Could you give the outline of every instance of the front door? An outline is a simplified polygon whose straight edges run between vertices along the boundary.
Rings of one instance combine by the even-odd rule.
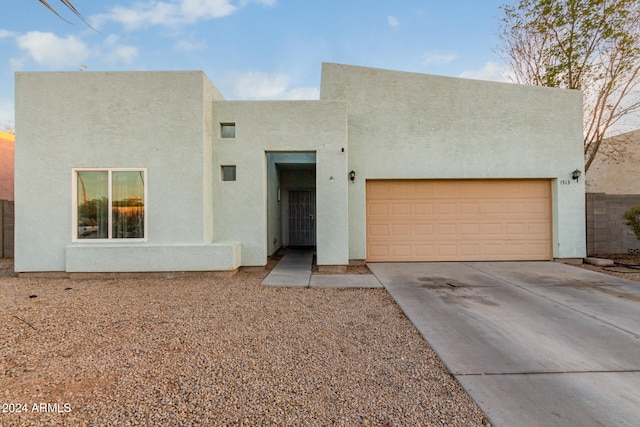
[[[315,246],[316,242],[315,223],[315,189],[304,189],[302,190],[290,190],[288,203],[289,207],[289,237],[288,242],[289,246]]]

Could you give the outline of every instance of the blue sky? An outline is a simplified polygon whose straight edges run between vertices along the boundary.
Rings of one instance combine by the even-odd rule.
[[[331,62],[449,76],[506,81],[495,49],[498,43],[499,6],[508,0],[163,0],[72,0],[75,5],[97,31],[90,29],[56,0],[48,0],[71,24],[61,21],[36,0],[15,0],[4,8],[0,31],[0,127],[14,126],[14,72],[24,71],[203,70],[227,99],[318,99],[319,93],[321,62]]]

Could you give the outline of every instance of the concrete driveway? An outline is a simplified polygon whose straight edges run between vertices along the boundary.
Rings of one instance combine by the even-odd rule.
[[[558,263],[544,262],[467,262],[463,263],[369,263],[370,268],[458,380],[496,426],[637,426],[640,422],[640,283],[626,280]]]

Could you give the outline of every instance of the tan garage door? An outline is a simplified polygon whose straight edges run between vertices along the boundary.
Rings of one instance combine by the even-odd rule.
[[[549,180],[367,180],[367,260],[372,262],[399,261],[548,260],[552,258],[551,231],[551,185]]]

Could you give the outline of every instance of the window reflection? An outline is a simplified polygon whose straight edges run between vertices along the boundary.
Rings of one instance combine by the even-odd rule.
[[[109,239],[144,238],[144,171],[77,171],[77,213],[78,223],[77,239]],[[111,181],[111,194],[109,194],[109,181]],[[111,213],[111,220],[109,220],[109,209]]]
[[[142,171],[114,171],[112,179],[112,185],[113,199],[112,210],[113,238],[144,238],[144,183]]]
[[[108,172],[78,172],[77,186],[78,214],[78,230],[77,237],[80,239],[87,239],[108,238]]]

